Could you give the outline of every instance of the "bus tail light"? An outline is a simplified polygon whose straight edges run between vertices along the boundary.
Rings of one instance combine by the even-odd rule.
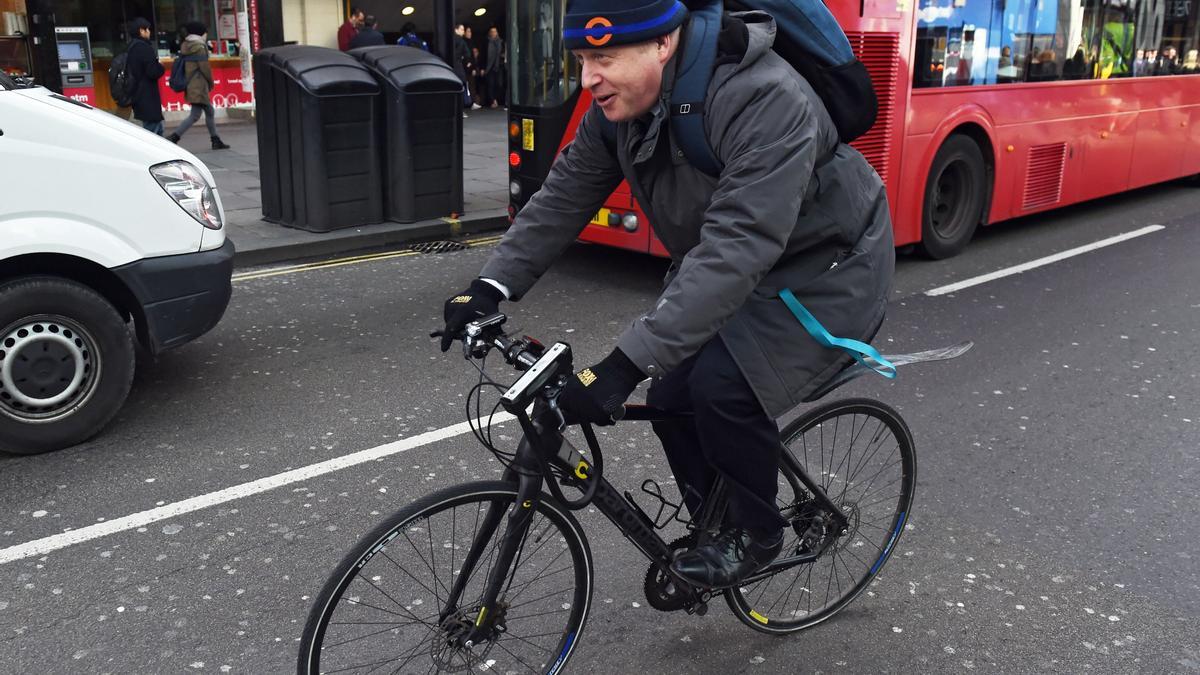
[[[521,159],[520,154],[516,152],[512,152],[509,156],[509,162],[511,168],[518,169],[521,165]]]
[[[621,224],[624,229],[629,232],[636,232],[638,229],[639,223],[637,215],[633,213],[627,213],[621,219]]]
[[[515,199],[520,198],[522,190],[521,189],[521,185],[519,181],[515,180],[510,182],[510,196]]]
[[[520,125],[516,121],[512,121],[509,126],[509,133],[510,137],[515,138],[520,135],[521,129]]]

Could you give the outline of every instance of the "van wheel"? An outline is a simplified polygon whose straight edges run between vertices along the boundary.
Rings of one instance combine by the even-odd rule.
[[[986,180],[987,173],[982,153],[978,145],[966,135],[957,134],[949,137],[935,155],[927,179],[923,212],[921,249],[929,258],[942,259],[958,255],[966,247],[983,218],[983,208],[988,202],[989,187]]]
[[[130,390],[135,364],[133,339],[119,312],[106,299],[86,286],[62,278],[33,277],[0,284],[0,450],[18,454],[33,454],[64,448],[84,441],[99,432],[119,410]]]

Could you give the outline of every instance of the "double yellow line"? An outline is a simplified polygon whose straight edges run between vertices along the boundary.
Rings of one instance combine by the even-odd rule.
[[[421,255],[419,251],[403,250],[361,255],[271,269],[258,272],[249,272],[233,275],[232,280],[236,282],[240,282],[345,266],[398,258]],[[498,242],[502,235],[495,235],[476,239],[462,241],[469,247],[484,246]]]

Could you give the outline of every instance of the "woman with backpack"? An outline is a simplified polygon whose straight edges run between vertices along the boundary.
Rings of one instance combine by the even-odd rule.
[[[185,25],[186,36],[176,59],[182,64],[182,75],[185,82],[185,99],[191,106],[190,114],[178,128],[167,137],[170,141],[178,143],[181,137],[199,118],[202,112],[211,137],[212,149],[217,150],[230,148],[218,136],[215,124],[215,111],[211,103],[211,91],[214,83],[207,42],[207,30],[203,23],[190,22]],[[172,79],[174,82],[177,74],[173,67]],[[175,81],[171,88],[175,88]]]
[[[125,87],[122,92],[113,91],[118,105],[131,107],[134,119],[141,123],[144,129],[161,136],[163,132],[163,116],[158,81],[166,71],[158,60],[156,51],[149,41],[152,34],[152,27],[149,21],[139,17],[130,22],[130,31],[134,36],[125,55],[124,68],[117,68]]]

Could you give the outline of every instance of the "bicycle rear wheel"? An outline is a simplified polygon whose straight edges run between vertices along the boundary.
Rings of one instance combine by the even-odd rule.
[[[518,498],[515,483],[481,482],[450,487],[415,502],[401,510],[361,539],[335,570],[314,603],[302,637],[297,672],[415,673],[484,671],[502,673],[557,673],[569,659],[587,618],[593,583],[592,559],[586,539],[576,519],[543,493],[494,610],[487,619],[494,628],[490,637],[468,648],[460,643],[478,620],[486,581],[506,527],[506,514]],[[456,609],[441,617],[474,542],[478,547],[477,563],[469,571]]]
[[[798,631],[820,623],[844,608],[869,586],[893,550],[904,528],[912,503],[916,477],[916,461],[910,430],[896,411],[880,402],[867,399],[849,399],[820,405],[788,425],[781,433],[786,452],[782,458],[777,501],[790,526],[785,532],[785,544],[781,557],[805,554],[828,547],[815,562],[788,568],[771,577],[725,591],[726,602],[742,622],[759,631],[778,634]],[[845,535],[835,530],[826,512],[818,506],[797,478],[798,470],[803,470],[850,519]]]

